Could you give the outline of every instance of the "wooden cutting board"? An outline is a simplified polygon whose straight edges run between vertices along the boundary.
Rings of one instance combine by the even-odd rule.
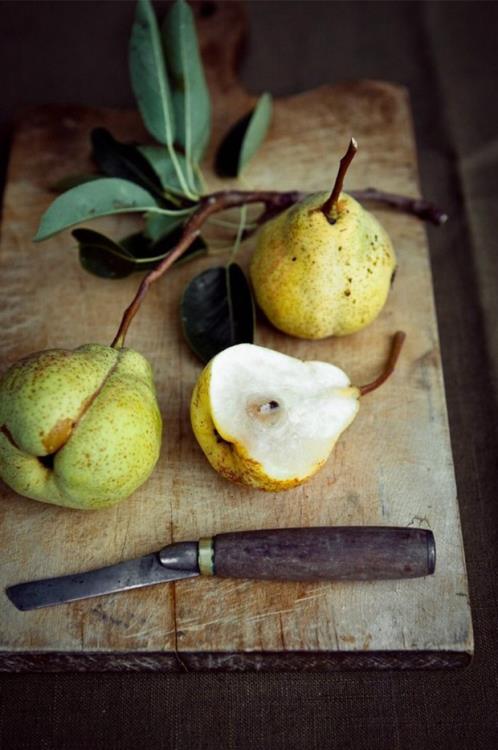
[[[301,358],[336,362],[357,383],[367,382],[380,371],[393,332],[402,328],[409,334],[397,372],[381,390],[363,400],[360,412],[321,472],[304,486],[287,492],[268,494],[230,484],[211,469],[194,439],[189,423],[188,404],[200,367],[183,340],[178,313],[181,291],[192,275],[218,260],[205,258],[171,272],[154,287],[130,330],[128,345],[141,351],[153,365],[164,422],[164,440],[160,463],[150,480],[130,499],[114,508],[86,513],[62,509],[20,498],[2,484],[0,511],[0,670],[161,669],[165,670],[320,669],[457,666],[467,663],[474,648],[425,229],[420,221],[392,211],[374,209],[392,237],[399,259],[399,271],[385,311],[373,325],[350,338],[309,342],[286,337],[259,320],[256,342]],[[118,139],[147,140],[136,112],[58,107],[33,109],[21,119],[14,138],[4,206],[0,268],[1,287],[0,336],[2,369],[33,350],[112,341],[122,312],[134,294],[138,277],[117,281],[98,280],[81,269],[69,232],[36,246],[31,242],[39,217],[54,197],[48,187],[64,175],[89,170],[89,131],[99,125],[109,128]],[[237,529],[329,525],[378,524],[432,528],[439,556],[434,577],[396,582],[306,584],[212,579],[188,580],[32,612],[19,613],[3,594],[6,584],[85,570],[151,552],[169,543]],[[418,196],[416,153],[407,91],[387,83],[363,81],[328,87],[277,101],[270,136],[244,175],[245,185],[258,189],[328,189],[351,134],[361,146],[347,179],[348,188],[374,187]],[[255,100],[238,85],[232,70],[246,24],[240,6],[229,2],[198,22],[214,103],[214,136],[205,167],[210,189],[221,186],[209,171],[215,149],[228,124],[247,111]],[[131,218],[104,219],[91,225],[120,238],[133,226]],[[245,262],[252,249],[249,242],[240,255]]]

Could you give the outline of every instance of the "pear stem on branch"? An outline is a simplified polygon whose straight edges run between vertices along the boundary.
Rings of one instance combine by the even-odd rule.
[[[345,176],[352,161],[358,150],[358,146],[355,139],[351,138],[347,151],[340,161],[339,169],[335,181],[331,194],[321,208],[322,211],[329,221],[335,221],[333,215],[342,190]]]
[[[359,386],[360,395],[362,396],[377,389],[379,387],[390,377],[394,370],[406,336],[406,335],[402,330],[395,333],[392,341],[391,348],[387,362],[381,375],[372,382],[363,386]]]
[[[296,203],[308,197],[309,193],[297,191],[280,192],[276,191],[246,191],[230,190],[215,193],[203,197],[185,225],[181,238],[177,244],[157,266],[144,277],[133,300],[124,313],[119,328],[111,345],[114,348],[123,348],[129,327],[152,283],[161,277],[170,267],[190,246],[199,234],[203,225],[210,216],[230,208],[240,207],[245,204],[262,203],[265,208],[255,223],[260,225]],[[446,221],[447,215],[434,205],[426,201],[388,193],[372,189],[361,191],[351,191],[351,195],[360,201],[375,200],[438,225]],[[354,151],[342,172],[339,193],[347,167],[354,156]],[[252,234],[252,230],[244,234],[243,240]],[[347,155],[341,161],[338,179],[345,159]],[[357,143],[352,141],[354,150]]]

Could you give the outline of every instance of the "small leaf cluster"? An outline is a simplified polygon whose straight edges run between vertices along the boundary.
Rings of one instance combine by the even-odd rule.
[[[104,128],[95,128],[91,134],[92,156],[100,175],[72,175],[59,182],[56,189],[65,191],[52,203],[41,218],[35,241],[45,240],[61,231],[95,218],[123,213],[138,213],[144,218],[144,229],[117,241],[89,228],[76,228],[72,233],[78,244],[80,261],[85,270],[105,278],[122,278],[136,271],[149,270],[169,254],[180,239],[184,224],[195,211],[202,197],[204,180],[200,169],[211,135],[211,102],[202,63],[192,10],[185,0],[175,0],[160,27],[150,0],[138,0],[129,46],[129,61],[132,86],[142,119],[155,144],[122,143]],[[192,348],[204,360],[230,344],[253,340],[254,308],[249,285],[240,267],[234,263],[232,258],[227,266],[208,270],[193,279],[183,296],[182,315],[185,334]],[[256,152],[265,136],[271,120],[272,101],[269,94],[263,94],[255,108],[230,129],[218,150],[214,167],[220,176],[237,177]],[[179,261],[184,262],[208,251],[206,242],[199,237]]]

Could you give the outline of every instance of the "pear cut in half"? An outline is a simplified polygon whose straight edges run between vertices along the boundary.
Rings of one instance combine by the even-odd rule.
[[[359,409],[359,397],[379,386],[392,372],[405,335],[400,332],[394,338],[390,357],[383,374],[373,383],[360,387],[352,386],[348,376],[339,368],[331,364],[313,361],[306,362],[253,344],[241,344],[226,349],[213,358],[200,375],[194,390],[191,403],[191,420],[194,433],[204,453],[215,470],[228,479],[260,489],[274,491],[292,488],[309,479],[327,460],[337,440],[353,420]]]

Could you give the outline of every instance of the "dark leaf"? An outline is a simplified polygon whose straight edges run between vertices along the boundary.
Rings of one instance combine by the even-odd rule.
[[[82,267],[89,272],[100,277],[109,278],[122,278],[131,274],[135,269],[135,261],[131,253],[118,243],[98,232],[88,229],[74,229],[72,233],[79,245],[79,256]]]
[[[81,264],[85,270],[100,277],[109,278],[123,278],[134,272],[140,272],[152,269],[174,248],[179,239],[179,233],[163,238],[155,244],[143,232],[138,232],[123,238],[120,242],[116,242],[100,233],[89,229],[81,228],[72,232],[79,245],[79,256]],[[173,265],[178,265],[193,259],[207,252],[207,247],[202,238],[198,237],[190,247]]]
[[[181,315],[184,332],[188,344],[201,360],[206,363],[219,352],[237,343],[252,343],[254,335],[254,303],[248,282],[241,268],[234,262],[225,267],[210,268],[193,278],[184,292],[181,304]]]
[[[255,108],[236,123],[228,132],[218,149],[215,160],[215,170],[218,175],[224,177],[237,177],[256,152],[266,136],[270,123],[272,111],[272,97],[266,93],[260,97]]]
[[[145,271],[153,268],[176,246],[182,235],[182,227],[178,227],[177,229],[161,237],[153,243],[146,234],[141,232],[133,234],[120,241],[121,246],[134,257],[136,261],[135,271]],[[198,236],[191,245],[173,265],[180,265],[193,259],[201,256],[207,253],[207,246],[202,237]]]
[[[101,175],[95,174],[74,174],[70,175],[67,175],[51,185],[49,190],[59,193],[65,192],[75,187],[95,180],[100,179]]]
[[[143,232],[136,232],[121,239],[119,243],[129,255],[136,259],[142,259],[151,257],[155,253],[151,251],[153,244],[149,237]],[[160,255],[160,251],[157,251],[156,255]]]
[[[92,155],[96,164],[102,173],[110,177],[115,177],[129,180],[157,195],[162,196],[162,186],[159,177],[148,161],[137,147],[129,144],[118,142],[109,131],[103,128],[96,128],[91,132]]]

